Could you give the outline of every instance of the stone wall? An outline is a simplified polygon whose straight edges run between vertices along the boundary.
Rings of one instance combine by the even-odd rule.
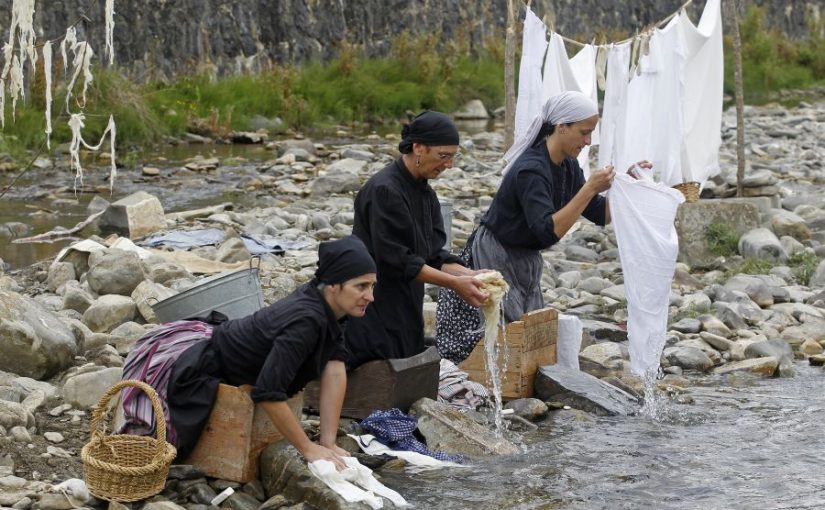
[[[115,40],[117,65],[139,81],[168,78],[178,74],[200,72],[219,74],[260,71],[275,63],[291,62],[300,63],[315,59],[327,59],[337,54],[342,41],[357,45],[372,55],[386,54],[394,37],[405,29],[415,34],[441,33],[444,40],[456,41],[472,49],[491,37],[503,38],[503,29],[506,23],[506,0],[115,0]],[[628,33],[665,17],[683,4],[682,0],[536,0],[531,3],[535,11],[562,34],[587,39],[598,33]],[[98,54],[102,53],[104,0],[68,0],[57,2],[38,0],[35,24],[40,40],[59,38],[68,25],[80,20],[78,30],[82,38],[88,37]],[[825,0],[739,0],[744,5],[754,2],[767,6],[769,22],[795,37],[804,37],[812,24],[819,26],[820,11],[825,10]],[[0,18],[3,37],[7,37],[11,0],[0,0]],[[689,9],[695,21],[705,0],[695,0]]]

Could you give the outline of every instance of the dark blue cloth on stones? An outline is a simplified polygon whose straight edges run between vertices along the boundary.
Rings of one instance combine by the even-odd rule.
[[[375,410],[366,418],[360,422],[361,429],[375,436],[376,440],[394,450],[412,451],[435,458],[442,461],[460,463],[465,460],[463,456],[450,454],[442,451],[432,451],[423,443],[416,438],[413,433],[417,427],[417,418],[404,413],[400,409],[394,408],[387,410]]]

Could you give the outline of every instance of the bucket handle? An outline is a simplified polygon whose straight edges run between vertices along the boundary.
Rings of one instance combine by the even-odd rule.
[[[260,273],[261,261],[261,256],[259,255],[253,255],[249,260],[249,270],[253,269],[253,262],[255,262],[254,270],[255,269],[257,269]]]

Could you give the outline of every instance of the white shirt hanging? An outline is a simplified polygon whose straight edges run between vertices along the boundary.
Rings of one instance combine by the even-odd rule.
[[[710,177],[719,173],[719,163],[718,156],[721,143],[721,129],[723,98],[724,65],[721,0],[709,0],[705,6],[697,28],[685,15],[679,17],[679,24],[686,51],[686,59],[683,72],[684,80],[684,95],[682,103],[684,122],[684,143],[681,156],[681,164],[684,181],[696,181],[702,184]]]
[[[518,140],[527,130],[535,116],[541,113],[543,104],[542,89],[542,65],[547,47],[545,24],[528,8],[523,31],[522,52],[519,74],[519,84],[515,116],[514,139]]]
[[[601,168],[609,164],[615,164],[616,158],[616,148],[624,146],[626,133],[623,127],[625,120],[626,111],[627,89],[629,77],[630,57],[632,42],[612,45],[608,51],[606,83],[603,104],[603,111],[600,123],[600,141],[598,166]]]

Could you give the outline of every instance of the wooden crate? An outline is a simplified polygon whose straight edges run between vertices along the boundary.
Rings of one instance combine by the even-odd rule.
[[[558,312],[549,307],[524,314],[520,320],[507,324],[505,337],[509,352],[505,370],[502,375],[502,398],[511,399],[532,397],[534,379],[539,367],[556,363],[557,357]],[[485,343],[483,338],[476,346],[468,357],[458,367],[469,373],[470,379],[481,383],[490,388],[492,387],[485,361]],[[498,365],[500,372],[504,362],[504,352],[499,352]],[[498,341],[500,346],[502,341],[502,332],[500,329]]]
[[[359,419],[365,418],[374,410],[396,408],[406,412],[413,403],[423,397],[437,399],[440,367],[440,357],[435,347],[431,347],[421,353],[408,358],[370,361],[347,373],[347,387],[341,413],[345,417]],[[319,409],[320,388],[317,380],[313,381],[304,390],[305,407],[315,410]]]
[[[220,383],[214,408],[195,447],[186,462],[197,467],[209,476],[243,483],[251,481],[257,477],[259,454],[269,445],[284,438],[271,421],[263,407],[254,403],[246,390],[233,386]],[[303,395],[299,393],[287,402],[293,413],[300,420],[303,404]]]

